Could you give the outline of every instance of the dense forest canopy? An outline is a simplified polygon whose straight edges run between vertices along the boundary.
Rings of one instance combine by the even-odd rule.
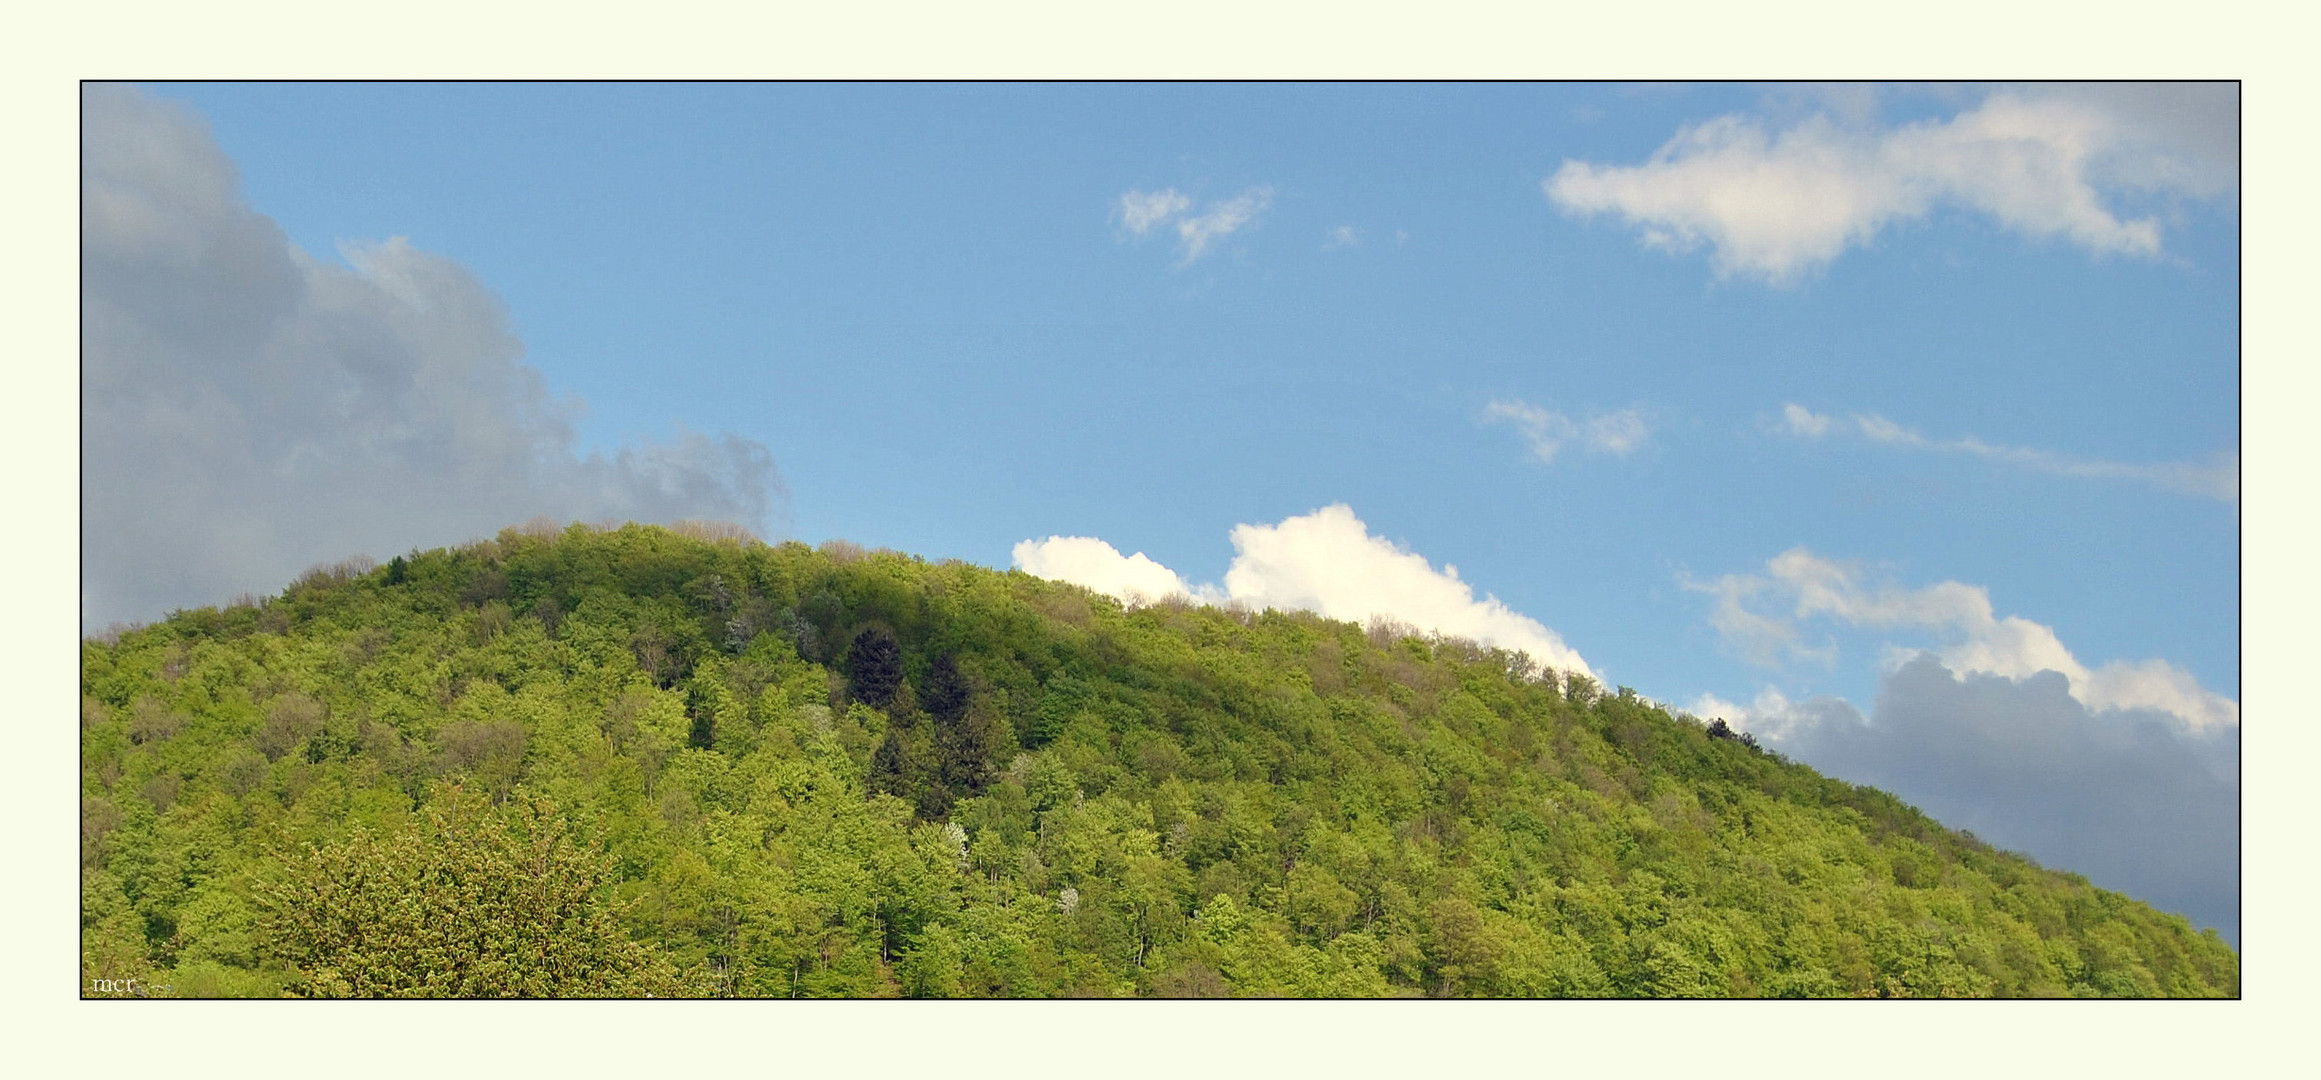
[[[82,645],[82,943],[89,984],[182,996],[2237,996],[2238,956],[2213,933],[1941,826],[1888,795],[1818,775],[1726,730],[1514,654],[1393,626],[1176,603],[1127,606],[1064,583],[832,543],[818,550],[701,529],[532,527],[456,548],[313,570],[276,598],[203,608]]]

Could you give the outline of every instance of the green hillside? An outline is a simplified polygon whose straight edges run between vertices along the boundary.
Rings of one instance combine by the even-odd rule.
[[[1268,996],[2234,996],[2239,958],[2211,932],[1944,828],[1888,795],[1827,778],[1632,695],[1534,669],[1526,657],[1390,627],[1168,603],[1130,608],[1071,586],[957,563],[635,526],[602,532],[576,526],[310,573],[276,599],[192,611],[82,647],[83,992],[184,995]]]

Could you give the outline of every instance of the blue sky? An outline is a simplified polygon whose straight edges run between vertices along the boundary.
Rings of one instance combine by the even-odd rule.
[[[93,321],[119,310],[120,381],[94,338],[83,426],[182,447],[238,514],[271,523],[200,560],[122,511],[114,547],[92,545],[83,594],[95,625],[276,588],[310,562],[458,542],[530,516],[749,517],[766,535],[854,542],[1121,587],[1131,581],[1358,617],[1366,609],[1551,655],[1677,707],[1724,714],[1813,765],[1897,790],[1943,819],[2237,935],[2237,831],[2239,304],[2238,93],[2222,86],[1026,85],[210,84],[160,84],[84,106],[84,130],[126,133],[84,157],[84,200],[160,210],[100,217]],[[249,422],[201,431],[118,389],[177,380]],[[297,485],[408,494],[410,507],[318,523]],[[208,249],[246,253],[156,285],[176,214]],[[228,379],[188,360],[226,339],[255,341],[271,366]],[[136,487],[86,441],[92,524]],[[377,448],[428,430],[428,453]],[[225,323],[241,297],[261,330]],[[2120,821],[2155,839],[2121,847]]]

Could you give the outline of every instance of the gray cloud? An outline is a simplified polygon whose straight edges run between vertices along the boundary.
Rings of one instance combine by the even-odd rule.
[[[1892,791],[1952,827],[1968,829],[1995,846],[2027,853],[2048,866],[2082,874],[2093,882],[2218,929],[2227,940],[2238,943],[2239,731],[2237,725],[2194,734],[2157,711],[2093,713],[2073,697],[2063,675],[2047,671],[2020,680],[1988,675],[1955,675],[1930,654],[1922,654],[1884,677],[1871,719],[1841,700],[1824,698],[1794,705],[1778,702],[1786,716],[1748,717],[1744,723],[1761,724],[1771,746],[1830,775]]]
[[[787,498],[767,448],[743,438],[681,431],[673,441],[631,446],[611,456],[578,454],[570,420],[583,405],[550,395],[494,295],[457,263],[397,240],[343,249],[346,267],[322,262],[293,247],[278,226],[245,202],[234,167],[191,111],[122,86],[90,85],[83,97],[83,629],[224,600],[238,592],[273,592],[312,563],[462,541],[538,515],[565,520],[713,518],[765,530]]]
[[[2240,139],[2240,87],[2232,82],[2117,82],[2034,84],[2020,89],[2029,97],[2045,96],[2080,103],[2108,116],[2119,136],[2115,151],[2094,164],[2108,181],[2126,186],[2157,190],[2179,190],[2198,196],[2222,195],[2238,187]]]

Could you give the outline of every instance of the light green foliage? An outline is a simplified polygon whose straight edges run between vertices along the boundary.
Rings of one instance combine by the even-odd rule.
[[[2238,957],[2210,933],[1943,828],[1898,801],[1706,733],[1698,722],[1474,644],[1289,614],[1119,603],[1058,583],[898,555],[577,527],[413,554],[374,571],[312,575],[263,606],[189,611],[82,651],[84,973],[183,995],[1254,996],[2230,996],[2238,993]],[[848,645],[875,626],[900,645],[901,682],[878,705],[858,698],[846,678]]]
[[[289,988],[296,994],[329,997],[668,997],[688,989],[670,963],[623,935],[599,891],[608,870],[599,856],[570,841],[552,805],[540,803],[513,817],[494,814],[452,788],[431,804],[424,824],[381,836],[359,827],[342,839],[279,858],[263,869],[251,893],[258,950],[298,973]],[[223,992],[234,988],[228,956],[219,965],[190,972],[189,991],[207,976]]]

